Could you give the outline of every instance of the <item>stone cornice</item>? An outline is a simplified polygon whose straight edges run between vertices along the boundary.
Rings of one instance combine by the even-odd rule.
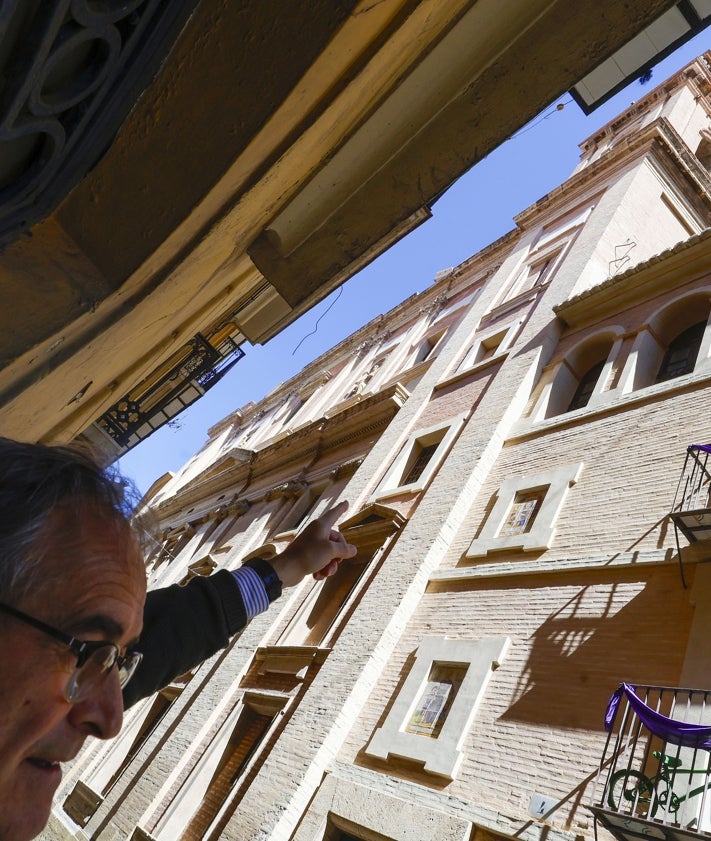
[[[665,118],[660,118],[642,129],[622,138],[608,151],[597,160],[575,173],[571,177],[514,217],[517,224],[524,229],[538,224],[541,214],[550,215],[604,187],[612,174],[621,171],[636,159],[649,152],[659,154],[664,150],[680,164],[679,168],[689,179],[698,193],[700,178],[706,182],[705,191],[711,183],[707,173],[704,177],[696,162],[693,166],[693,172],[689,167],[692,155],[677,133]],[[680,155],[679,144],[685,147],[685,156]],[[705,198],[709,204],[708,193]]]
[[[579,558],[551,559],[533,558],[495,563],[486,563],[469,566],[435,570],[430,576],[430,582],[445,583],[453,583],[505,577],[522,577],[530,575],[555,574],[612,568],[637,568],[643,565],[652,565],[667,564],[671,562],[674,551],[670,548],[643,552],[623,552]]]
[[[554,311],[567,327],[575,327],[594,322],[639,301],[709,274],[709,250],[711,246],[711,230],[707,230],[689,239],[684,241],[615,277],[609,279],[554,307]]]
[[[155,507],[154,513],[163,522],[175,516],[182,516],[186,508],[192,506],[197,509],[189,521],[195,523],[220,515],[224,505],[213,506],[207,502],[223,491],[240,487],[239,497],[253,502],[259,499],[270,499],[288,492],[298,493],[295,482],[305,482],[302,476],[281,483],[282,493],[276,487],[262,488],[250,494],[248,487],[254,475],[263,476],[283,471],[284,479],[288,478],[288,466],[301,463],[300,470],[306,469],[319,453],[358,439],[366,440],[372,432],[384,428],[409,396],[406,390],[397,383],[389,388],[357,401],[330,417],[322,417],[290,434],[268,443],[256,452],[250,463],[230,463],[222,473],[210,476],[215,464],[206,467],[204,478],[195,480]],[[346,464],[355,461],[351,456]],[[235,503],[227,503],[228,509]]]

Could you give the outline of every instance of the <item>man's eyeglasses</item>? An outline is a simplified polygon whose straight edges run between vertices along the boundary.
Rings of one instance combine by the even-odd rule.
[[[119,647],[114,643],[106,641],[82,641],[63,632],[10,606],[0,602],[0,610],[45,633],[66,645],[77,659],[77,663],[64,690],[64,698],[71,703],[76,703],[87,696],[116,665],[118,671],[119,683],[122,688],[128,683],[142,659],[142,653],[130,651],[121,656]]]

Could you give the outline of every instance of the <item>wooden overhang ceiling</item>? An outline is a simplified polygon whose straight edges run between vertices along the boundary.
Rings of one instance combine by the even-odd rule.
[[[0,238],[0,420],[4,434],[29,439],[70,440],[209,322],[236,308],[241,332],[253,342],[268,339],[428,215],[429,204],[466,170],[668,8],[674,0],[609,0],[571,4],[562,0],[322,0],[279,4],[256,0],[14,0],[0,10]]]

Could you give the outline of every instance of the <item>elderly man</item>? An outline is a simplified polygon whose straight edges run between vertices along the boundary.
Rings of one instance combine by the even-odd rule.
[[[21,444],[0,438],[0,640],[3,652],[0,662],[0,841],[26,841],[40,832],[48,819],[52,798],[62,777],[61,764],[74,758],[88,735],[108,739],[119,732],[123,710],[122,687],[129,703],[143,697],[213,653],[281,593],[281,587],[296,584],[311,572],[318,578],[335,573],[339,561],[357,552],[333,527],[348,505],[344,502],[311,523],[287,549],[269,562],[254,560],[234,573],[223,571],[188,586],[147,593],[141,546],[129,523],[121,485],[103,473],[88,457],[68,449]]]

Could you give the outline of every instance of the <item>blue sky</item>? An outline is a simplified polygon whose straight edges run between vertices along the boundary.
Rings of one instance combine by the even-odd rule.
[[[432,206],[432,217],[264,346],[243,345],[247,355],[204,397],[178,417],[176,427],[164,427],[120,459],[119,468],[144,492],[166,471],[176,471],[207,441],[207,430],[227,414],[251,401],[258,401],[279,384],[299,372],[308,363],[381,313],[386,312],[410,295],[429,287],[438,271],[460,263],[515,226],[512,217],[563,182],[571,173],[579,160],[579,144],[642,95],[709,48],[709,30],[705,30],[657,66],[647,86],[636,81],[587,118],[566,94],[462,177]]]

